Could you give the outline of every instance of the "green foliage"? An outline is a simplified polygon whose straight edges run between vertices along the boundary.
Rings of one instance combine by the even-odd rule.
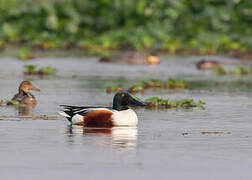
[[[66,48],[72,45],[79,45],[84,49],[92,51],[99,51],[103,49],[133,48],[137,50],[154,49],[168,50],[169,52],[174,53],[180,50],[192,50],[201,53],[215,53],[220,51],[237,50],[251,50],[252,45],[251,12],[251,2],[247,0],[224,0],[220,1],[214,0],[197,1],[193,0],[168,0],[164,1],[160,0],[153,1],[147,0],[129,0],[125,1],[113,0],[63,0],[59,1],[53,0],[34,1],[30,0],[0,0],[0,38],[9,43],[26,43],[45,50],[53,50],[61,48]]]
[[[195,102],[193,99],[184,99],[177,101],[165,99],[161,99],[157,97],[151,97],[153,98],[146,99],[145,102],[147,105],[147,107],[152,109],[153,108],[158,109],[162,108],[164,109],[179,108],[186,109],[195,107],[199,107],[204,109],[204,106],[202,106],[206,103],[202,101]]]
[[[4,41],[0,39],[0,50],[3,50],[4,48]]]

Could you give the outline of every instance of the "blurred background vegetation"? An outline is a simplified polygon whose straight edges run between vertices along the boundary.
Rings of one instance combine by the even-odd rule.
[[[219,52],[236,51],[251,51],[252,47],[252,0],[202,0],[198,1],[194,0],[44,0],[40,1],[32,0],[0,0],[0,47],[11,45],[24,45],[35,48],[47,50],[66,49],[64,48],[77,47],[89,51],[98,51],[120,49],[133,49],[138,51],[149,50],[157,50],[172,53],[181,52],[204,53],[214,54]]]

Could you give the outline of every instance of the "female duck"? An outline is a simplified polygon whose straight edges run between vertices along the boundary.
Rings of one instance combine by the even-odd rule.
[[[222,65],[222,64],[217,61],[213,60],[203,60],[199,61],[196,65],[199,70],[212,70],[220,68]]]
[[[16,100],[17,101],[21,104],[30,105],[34,105],[34,107],[37,103],[37,102],[34,95],[29,92],[30,90],[41,91],[38,88],[34,87],[30,81],[25,81],[21,82],[21,83],[19,87],[19,92],[13,96],[12,100]]]
[[[138,120],[137,116],[135,112],[129,108],[130,105],[137,106],[145,106],[145,104],[135,99],[127,92],[123,91],[118,93],[114,96],[112,110],[111,108],[95,107],[81,107],[65,105],[61,105],[64,109],[63,111],[59,112],[60,114],[61,115],[65,117],[69,120],[71,124],[76,125],[82,125],[88,127],[102,127],[125,126],[136,126],[138,122]]]

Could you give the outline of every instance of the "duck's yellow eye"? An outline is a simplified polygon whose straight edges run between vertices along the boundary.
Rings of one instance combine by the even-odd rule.
[[[126,95],[123,93],[120,95],[123,97]]]

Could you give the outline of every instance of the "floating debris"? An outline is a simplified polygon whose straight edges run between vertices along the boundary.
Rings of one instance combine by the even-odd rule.
[[[190,134],[188,133],[182,133],[182,136],[186,136]]]
[[[0,120],[10,119],[14,119],[12,118],[16,119],[21,118],[35,120],[57,120],[57,117],[50,117],[45,115],[37,116],[13,116],[1,115],[0,118]]]
[[[231,132],[223,131],[224,132],[219,131],[221,132],[215,131],[205,131],[200,133],[203,135],[220,135],[231,134]]]

